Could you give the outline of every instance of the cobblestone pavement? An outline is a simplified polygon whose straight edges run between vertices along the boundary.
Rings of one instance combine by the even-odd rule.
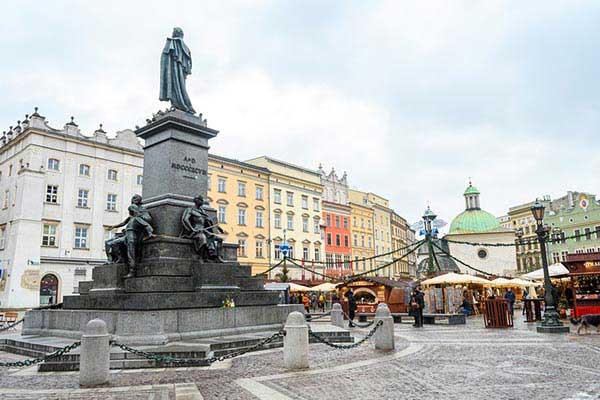
[[[78,373],[37,373],[34,368],[23,370],[0,370],[0,399],[135,399],[139,398],[176,399],[177,384],[194,383],[205,399],[245,400],[250,399],[368,399],[372,398],[393,399],[540,399],[600,400],[600,335],[545,335],[536,333],[533,328],[517,320],[515,329],[499,330],[486,330],[478,318],[470,318],[466,326],[430,325],[418,330],[407,324],[397,324],[395,328],[397,348],[394,352],[379,352],[368,344],[352,350],[335,350],[320,344],[310,346],[310,370],[289,373],[283,369],[281,348],[254,353],[208,367],[152,370],[112,371],[110,385],[100,391],[96,389],[84,391],[77,388]],[[362,337],[368,329],[356,329],[355,336]],[[8,355],[0,353],[0,360],[6,360]],[[56,393],[47,393],[50,388]]]

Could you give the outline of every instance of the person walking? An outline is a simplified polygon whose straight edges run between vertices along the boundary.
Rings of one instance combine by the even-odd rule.
[[[511,288],[507,288],[507,289],[504,295],[504,298],[509,301],[509,310],[512,316],[513,314],[514,316],[514,306],[515,300],[516,298],[514,293]]]
[[[410,305],[412,310],[412,314],[414,317],[415,322],[413,326],[418,328],[423,326],[423,310],[425,305],[424,298],[424,292],[422,292],[420,286],[417,286],[414,291],[410,301]]]
[[[305,294],[302,295],[302,299],[301,301],[305,309],[306,313],[306,314],[310,314],[310,298]]]
[[[318,304],[320,311],[324,313],[325,311],[325,297],[323,293],[320,293],[318,301]]]
[[[349,321],[349,327],[353,327],[355,326],[353,322],[357,308],[357,304],[354,298],[354,294],[351,288],[350,288],[345,292],[344,296],[347,297],[348,301]]]

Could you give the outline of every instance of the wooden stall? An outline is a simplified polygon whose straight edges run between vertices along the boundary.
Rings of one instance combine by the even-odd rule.
[[[573,310],[572,315],[575,317],[591,314],[600,314],[600,252],[572,254],[567,255],[567,260],[563,263],[569,271],[568,277],[570,278],[569,287],[571,291],[567,296],[572,295],[572,299],[566,300],[572,300]]]
[[[403,313],[408,312],[410,295],[414,282],[410,280],[397,280],[381,277],[364,276],[351,279],[337,286],[340,299],[343,307],[347,306],[343,294],[351,287],[354,293],[354,297],[357,303],[358,308],[357,313],[375,313],[378,302],[385,302],[393,313]]]

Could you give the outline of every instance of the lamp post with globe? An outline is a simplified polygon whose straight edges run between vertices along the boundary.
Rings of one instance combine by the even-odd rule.
[[[427,242],[428,248],[428,266],[427,273],[432,275],[435,271],[434,257],[435,257],[433,248],[432,239],[432,234],[437,234],[437,229],[433,227],[433,221],[438,217],[428,206],[424,213],[422,217],[424,222],[425,238]]]
[[[553,288],[549,273],[546,247],[546,243],[550,230],[549,226],[544,226],[543,221],[545,210],[544,206],[538,199],[530,209],[537,224],[536,232],[540,246],[541,256],[544,275],[544,299],[545,303],[544,314],[544,318],[541,325],[537,326],[537,332],[544,333],[568,333],[570,330],[568,326],[564,326],[556,309],[556,299],[553,292]]]

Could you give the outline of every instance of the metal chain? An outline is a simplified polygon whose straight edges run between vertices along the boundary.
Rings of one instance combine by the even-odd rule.
[[[21,319],[11,324],[4,327],[0,328],[0,332],[8,330],[18,325],[24,321],[24,318],[21,318]]]
[[[322,337],[315,333],[309,328],[308,334],[319,342],[324,344],[330,347],[338,349],[350,349],[355,348],[361,345],[372,337],[375,333],[379,327],[383,325],[383,320],[379,320],[375,325],[373,329],[363,338],[357,342],[347,345],[340,345],[330,342]]]
[[[373,320],[365,324],[362,324],[354,321],[350,319],[349,315],[342,311],[343,315],[345,315],[349,322],[357,327],[362,328],[366,328],[374,324],[375,320]]]
[[[80,346],[81,342],[77,341],[72,344],[59,349],[52,353],[45,356],[32,359],[28,359],[20,361],[12,362],[0,362],[0,367],[24,367],[28,366],[42,362],[45,362],[63,355]]]
[[[239,356],[251,351],[256,350],[276,340],[285,336],[285,332],[282,330],[250,347],[242,350],[217,357],[212,357],[205,359],[197,359],[177,358],[166,355],[146,352],[117,342],[111,342],[111,345],[117,346],[123,350],[137,355],[147,359],[162,363],[181,365],[207,366],[217,361],[221,361]]]

